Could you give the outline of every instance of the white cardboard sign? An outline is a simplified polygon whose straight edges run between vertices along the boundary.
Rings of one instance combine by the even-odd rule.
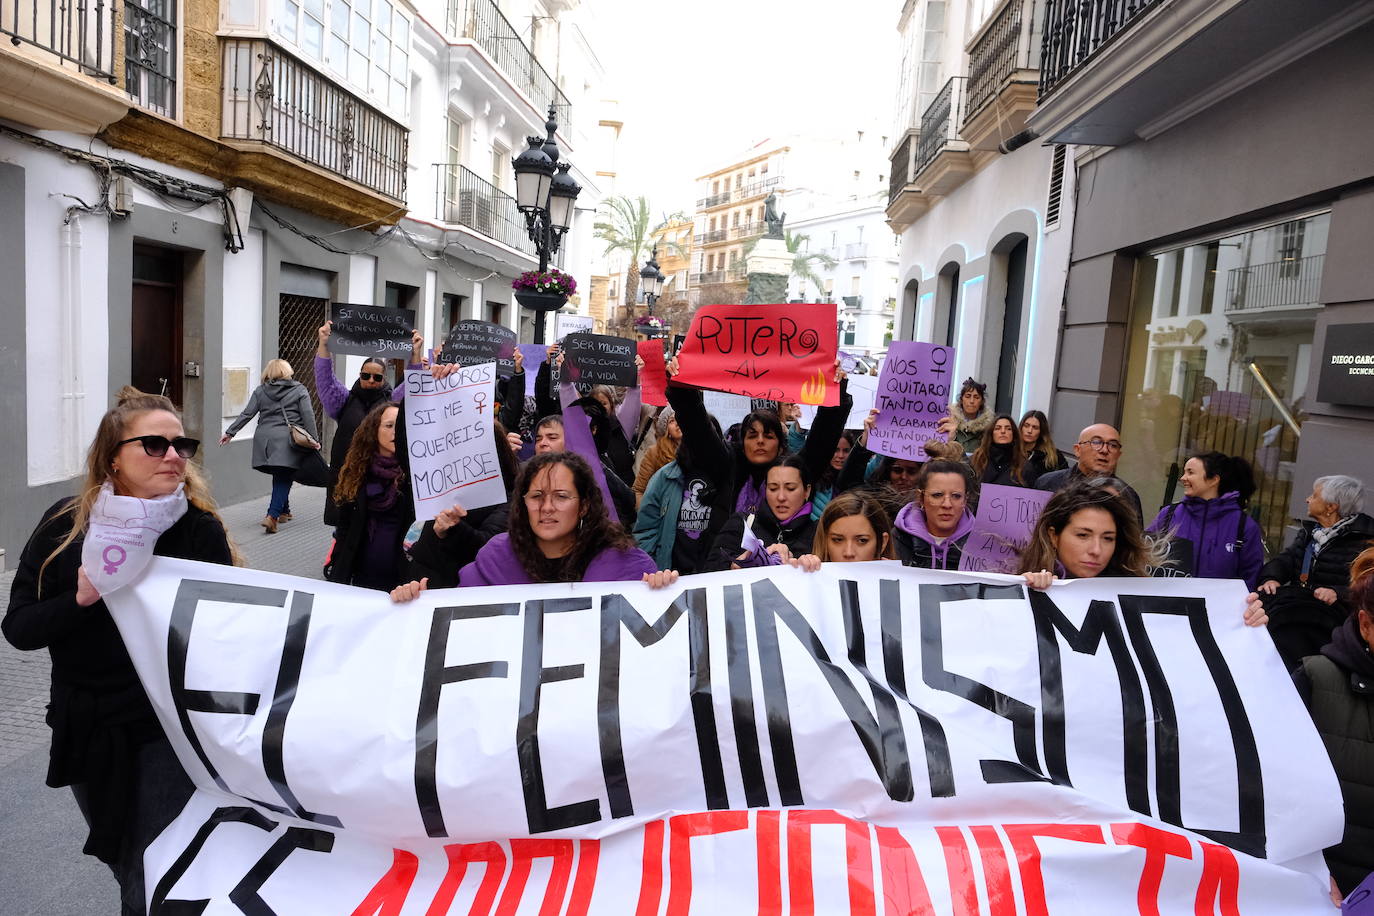
[[[418,521],[430,520],[457,503],[470,510],[507,502],[493,433],[495,362],[460,368],[440,381],[425,370],[406,371],[406,395],[403,401],[411,474],[411,484]]]

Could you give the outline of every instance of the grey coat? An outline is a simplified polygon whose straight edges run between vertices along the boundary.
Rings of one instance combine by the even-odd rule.
[[[298,469],[306,453],[293,445],[286,419],[304,428],[318,439],[314,413],[308,390],[299,382],[289,379],[276,379],[264,383],[255,390],[241,413],[225,431],[232,437],[257,414],[258,421],[253,438],[252,468],[266,473],[278,468]]]

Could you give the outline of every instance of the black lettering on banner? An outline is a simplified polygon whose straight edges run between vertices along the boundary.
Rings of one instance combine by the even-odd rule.
[[[759,587],[762,583],[754,583],[751,590],[762,686],[771,750],[781,806],[802,806],[805,802],[801,789],[791,725],[785,678],[777,634],[774,604],[788,604],[774,588],[772,596]]]
[[[278,608],[285,607],[288,592],[284,590],[206,580],[182,579],[175,596],[169,629],[167,650],[169,690],[180,724],[189,744],[213,781],[224,791],[281,814],[338,824],[337,818],[304,812],[285,781],[281,757],[281,732],[294,695],[283,695],[287,681],[299,676],[279,667],[277,691],[267,725],[274,733],[263,732],[263,762],[269,778],[289,807],[262,801],[232,790],[210,760],[191,723],[190,712],[251,716],[256,714],[261,695],[257,693],[187,689],[185,683],[190,639],[200,602],[216,602]],[[293,650],[290,645],[291,632],[288,624],[288,641],[283,650],[281,666],[290,664]],[[309,605],[308,600],[303,611],[308,629]],[[298,629],[300,639],[304,641],[304,630]],[[274,777],[274,769],[281,778]]]
[[[1122,701],[1123,768],[1125,796],[1130,809],[1147,816],[1152,814],[1149,791],[1147,727],[1144,694],[1114,604],[1108,601],[1091,600],[1081,628],[1075,627],[1045,592],[1031,589],[1028,594],[1036,628],[1042,697],[1042,724],[1046,769],[1055,784],[1072,785],[1067,763],[1064,691],[1060,650],[1056,632],[1075,653],[1096,655],[1104,640],[1116,670]]]
[[[278,824],[254,809],[240,806],[216,808],[199,828],[190,842],[159,880],[150,899],[149,916],[199,916],[209,905],[210,899],[190,900],[168,899],[168,894],[197,858],[214,830],[222,824],[231,823],[245,823],[265,832],[271,832]]]
[[[1023,585],[999,586],[970,583],[944,585],[922,584],[918,587],[919,600],[923,678],[928,686],[962,698],[1008,720],[1012,726],[1013,742],[1018,761],[983,759],[980,763],[984,780],[990,784],[1017,782],[1048,781],[1039,764],[1036,746],[1036,711],[1034,707],[966,676],[949,672],[944,666],[942,635],[942,604],[946,601],[1023,598]]]
[[[1128,632],[1150,692],[1154,727],[1156,790],[1161,820],[1209,837],[1248,854],[1264,859],[1266,844],[1263,778],[1256,740],[1231,671],[1209,625],[1205,599],[1195,597],[1119,595],[1119,600]],[[1191,634],[1212,678],[1228,724],[1235,756],[1238,802],[1238,831],[1224,831],[1190,827],[1182,823],[1181,804],[1178,720],[1172,694],[1144,624],[1145,613],[1187,617]]]
[[[546,614],[573,612],[590,609],[592,605],[590,598],[564,598],[526,601],[523,610],[524,619],[520,687],[519,714],[516,731],[516,741],[528,826],[532,835],[593,822],[601,819],[599,800],[591,799],[550,808],[547,803],[538,738],[538,722],[543,685],[584,677],[584,665],[543,667],[544,618]]]
[[[277,911],[268,905],[259,894],[260,889],[295,850],[303,849],[326,854],[332,852],[335,836],[329,831],[292,826],[288,828],[248,871],[243,878],[229,893],[228,898],[247,916],[277,916]]]
[[[748,635],[746,623],[742,585],[727,585],[723,590],[727,664],[730,692],[732,718],[746,803],[751,808],[768,807],[769,794],[764,775],[754,706]]]
[[[427,835],[433,837],[448,836],[437,791],[438,717],[442,688],[446,685],[474,679],[508,677],[508,665],[504,660],[449,666],[445,664],[450,629],[455,621],[519,614],[518,603],[500,604],[438,607],[434,610],[426,652],[417,713],[416,736],[415,781],[417,804]]]
[[[956,793],[952,762],[946,734],[938,718],[917,706],[909,699],[906,680],[900,584],[895,580],[880,580],[880,621],[885,675],[889,689],[916,712],[921,728],[925,750],[928,780],[932,797],[953,797]]]
[[[599,737],[603,771],[612,818],[631,816],[634,812],[625,766],[619,710],[621,639],[620,630],[623,625],[641,647],[647,648],[662,640],[685,614],[688,621],[689,656],[689,688],[708,808],[720,809],[729,807],[711,697],[706,591],[697,587],[680,593],[651,626],[621,594],[602,595],[601,608],[601,658],[598,691]]]

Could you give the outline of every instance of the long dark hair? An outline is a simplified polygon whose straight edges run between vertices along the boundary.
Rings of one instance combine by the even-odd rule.
[[[981,480],[991,458],[992,449],[995,447],[994,432],[998,422],[1005,420],[1012,426],[1012,440],[1008,447],[1011,464],[1011,475],[1013,480],[1020,484],[1025,485],[1023,470],[1025,459],[1025,455],[1018,442],[1019,428],[1014,418],[1008,414],[1002,413],[995,416],[993,422],[984,432],[979,445],[970,458],[970,465]]]
[[[744,441],[749,430],[757,423],[765,433],[771,433],[778,441],[777,459],[781,459],[786,452],[787,436],[786,431],[777,413],[772,410],[762,409],[752,411],[743,418],[739,424],[738,431],[737,453],[746,464],[752,466],[744,452]],[[776,462],[776,460],[765,466],[759,466],[764,472]]]
[[[1058,563],[1058,556],[1051,535],[1064,531],[1075,513],[1088,508],[1103,509],[1112,515],[1116,528],[1116,539],[1112,557],[1101,572],[1102,576],[1142,577],[1147,575],[1147,569],[1156,559],[1133,507],[1122,497],[1094,480],[1077,482],[1056,493],[1046,504],[1035,526],[1030,542],[1021,554],[1020,572],[1055,570]]]
[[[1235,491],[1238,495],[1238,503],[1243,509],[1257,488],[1250,464],[1243,458],[1236,456],[1229,456],[1218,451],[1210,451],[1189,456],[1198,460],[1203,464],[1205,477],[1220,477],[1218,496]]]
[[[1032,452],[1038,452],[1042,457],[1042,463],[1045,469],[1050,470],[1058,469],[1064,462],[1051,437],[1048,417],[1043,411],[1036,409],[1030,409],[1022,416],[1021,423],[1017,425],[1017,436],[1015,440],[1025,453],[1025,457],[1029,458]],[[1020,433],[1020,428],[1027,420],[1032,418],[1036,419],[1039,425],[1039,432],[1036,444],[1028,450],[1021,444]]]
[[[342,505],[356,499],[365,479],[373,458],[378,454],[379,431],[383,416],[388,409],[398,410],[397,424],[400,425],[399,405],[388,400],[374,406],[359,424],[347,451],[333,491],[335,502]],[[398,489],[405,485],[406,476],[404,470],[393,483]]]
[[[563,582],[580,581],[594,558],[605,548],[626,549],[635,547],[635,542],[619,524],[609,518],[601,491],[586,460],[574,452],[548,452],[535,456],[523,465],[516,480],[510,503],[508,533],[510,543],[517,559],[526,573],[536,582]],[[562,557],[552,559],[544,556],[531,527],[529,514],[524,498],[534,480],[555,465],[564,465],[572,475],[582,513],[579,529],[570,552]]]

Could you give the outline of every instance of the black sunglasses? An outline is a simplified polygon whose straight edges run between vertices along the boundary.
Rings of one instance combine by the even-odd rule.
[[[376,373],[360,372],[359,378],[362,380],[371,380],[380,382],[384,380],[384,374],[380,373]]]
[[[151,457],[160,458],[164,457],[169,447],[173,448],[178,456],[188,460],[194,456],[199,448],[200,440],[183,436],[170,440],[160,435],[146,435],[123,440],[117,443],[117,447],[121,447],[125,444],[136,442],[141,443],[145,454]]]

